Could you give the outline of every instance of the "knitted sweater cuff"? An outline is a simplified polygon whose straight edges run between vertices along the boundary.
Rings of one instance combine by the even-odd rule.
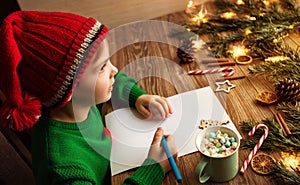
[[[142,94],[147,94],[147,92],[146,92],[140,88],[139,88],[137,84],[134,84],[131,89],[129,96],[129,103],[130,107],[135,107],[135,103],[139,96],[144,95]]]
[[[129,184],[144,185],[150,185],[148,184],[155,185],[159,185],[162,181],[165,175],[164,169],[162,167],[158,162],[151,158],[147,158],[143,163],[141,167],[138,168],[134,174],[125,179],[125,184]]]
[[[140,88],[138,87],[136,79],[133,78],[128,76],[127,75],[125,72],[118,72],[115,76],[115,82],[114,87],[116,87],[117,88],[113,88],[113,92],[111,100],[114,105],[128,107],[128,106],[133,107],[135,107],[135,103],[139,96],[140,96],[147,93]]]

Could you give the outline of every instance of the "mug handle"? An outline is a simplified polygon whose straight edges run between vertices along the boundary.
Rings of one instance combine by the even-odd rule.
[[[207,165],[208,163],[208,159],[204,158],[202,158],[196,168],[195,174],[195,178],[201,183],[204,183],[209,180],[210,177],[204,170]],[[204,173],[202,176],[203,170],[204,172]]]

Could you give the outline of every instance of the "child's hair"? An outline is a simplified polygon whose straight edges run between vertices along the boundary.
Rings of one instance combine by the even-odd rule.
[[[103,25],[93,18],[87,18],[70,13],[56,12],[20,11],[11,14],[5,19],[1,27],[0,32],[0,89],[5,96],[5,101],[2,102],[0,110],[0,121],[3,126],[7,126],[17,130],[22,130],[31,127],[38,119],[41,113],[41,106],[45,107],[49,109],[53,109],[62,107],[69,101],[73,91],[96,50],[108,31],[107,27]]]

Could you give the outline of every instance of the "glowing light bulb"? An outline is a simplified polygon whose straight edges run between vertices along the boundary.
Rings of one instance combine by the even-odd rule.
[[[243,0],[237,0],[236,4],[240,5],[244,5],[245,4]]]
[[[238,58],[236,57],[247,55],[248,49],[247,49],[243,46],[233,46],[233,48],[231,52],[233,57],[234,58]]]
[[[282,161],[284,165],[286,168],[291,170],[294,169],[298,168],[300,159],[300,153],[296,153],[294,152],[290,154],[290,153],[285,152],[281,152]]]
[[[189,1],[185,10],[185,14],[186,13],[193,16],[193,15],[197,13],[197,9],[193,0],[189,0]]]
[[[220,15],[220,16],[225,19],[231,19],[235,18],[237,14],[233,12],[226,12]]]
[[[204,47],[205,43],[203,40],[199,39],[195,40],[193,40],[192,43],[193,43],[193,47],[194,47],[196,51],[198,51]]]
[[[245,35],[248,35],[252,33],[252,31],[248,28],[246,28],[245,31]]]
[[[202,7],[204,6],[201,6],[201,8],[197,15],[195,15],[192,19],[191,18],[192,22],[198,23],[196,24],[203,23],[207,23],[208,21],[207,17],[206,19],[207,11],[207,10]]]
[[[274,62],[272,63],[283,61],[289,59],[289,57],[281,56],[272,56],[274,57],[269,57],[264,60],[267,62]]]

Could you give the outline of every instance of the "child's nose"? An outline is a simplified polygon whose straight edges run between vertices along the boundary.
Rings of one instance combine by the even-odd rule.
[[[118,70],[117,67],[115,67],[109,60],[109,64],[111,69],[111,74],[113,77],[116,73],[117,75]]]

